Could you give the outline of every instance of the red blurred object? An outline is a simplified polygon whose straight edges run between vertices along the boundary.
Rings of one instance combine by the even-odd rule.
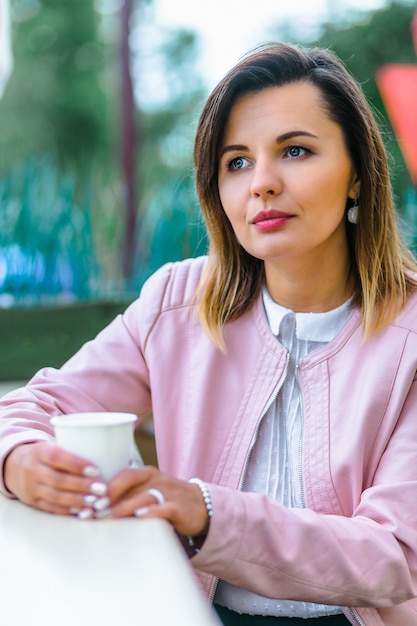
[[[388,64],[380,68],[376,74],[376,81],[382,97],[394,131],[398,141],[413,183],[417,184],[417,65]],[[413,33],[416,33],[417,27],[416,17],[413,23]]]

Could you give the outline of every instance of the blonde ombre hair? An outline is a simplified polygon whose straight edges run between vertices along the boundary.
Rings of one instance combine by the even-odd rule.
[[[303,48],[292,44],[270,43],[261,46],[243,57],[226,75],[211,93],[201,113],[195,139],[194,156],[197,190],[209,237],[208,263],[199,291],[199,313],[201,322],[220,349],[225,349],[222,330],[226,323],[236,319],[249,310],[258,295],[264,280],[263,261],[252,256],[240,245],[221,204],[218,187],[219,155],[228,118],[234,105],[242,96],[259,92],[264,89],[302,81],[311,83],[320,89],[330,118],[341,126],[349,153],[361,183],[358,222],[356,226],[345,221],[352,262],[351,272],[354,283],[354,303],[362,309],[364,337],[368,338],[391,322],[403,307],[410,291],[416,287],[416,280],[410,275],[417,270],[414,259],[401,240],[397,225],[386,153],[380,132],[370,107],[359,85],[333,53],[317,48]],[[353,202],[347,198],[346,213]]]

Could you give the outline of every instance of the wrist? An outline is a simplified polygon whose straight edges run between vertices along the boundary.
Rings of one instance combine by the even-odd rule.
[[[191,484],[195,484],[199,489],[205,505],[207,520],[206,527],[207,531],[210,523],[211,518],[213,514],[213,509],[211,495],[208,487],[205,482],[198,478],[191,478],[188,482]]]
[[[9,452],[5,458],[3,463],[2,474],[2,478],[4,487],[10,496],[17,497],[14,491],[14,487],[13,483],[16,476],[16,466],[18,463],[15,458],[19,459],[21,452],[21,445],[18,445]]]
[[[180,536],[181,542],[189,558],[191,558],[200,552],[208,533],[211,519],[213,515],[213,507],[210,492],[205,482],[198,478],[191,478],[188,482],[197,486],[201,493],[205,506],[207,518],[207,522],[203,531],[193,536]]]
[[[34,441],[27,441],[20,443],[9,451],[3,462],[2,473],[2,479],[5,491],[12,497],[19,498],[17,491],[19,480],[18,472],[23,462],[22,460],[27,451],[27,446],[33,444],[40,443],[36,440]]]

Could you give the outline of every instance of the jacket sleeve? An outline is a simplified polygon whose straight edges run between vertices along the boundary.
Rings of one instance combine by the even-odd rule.
[[[150,413],[152,408],[148,368],[144,356],[144,348],[149,333],[159,314],[166,288],[169,281],[171,265],[162,268],[143,286],[141,296],[92,340],[87,343],[59,369],[45,368],[36,373],[27,385],[4,396],[0,402],[0,464],[2,469],[6,457],[17,444],[53,439],[53,430],[50,424],[50,416],[67,413],[90,411],[113,411],[132,412],[140,418]],[[3,470],[0,474],[0,491],[9,495],[3,483]]]
[[[405,602],[417,595],[417,470],[416,457],[417,423],[415,417],[417,402],[417,385],[414,381],[400,417],[381,458],[371,486],[364,490],[351,516],[321,514],[309,509],[290,509],[260,494],[238,492],[214,484],[209,485],[213,502],[213,515],[208,536],[199,554],[192,560],[197,569],[221,578],[233,584],[264,596],[345,606],[384,608]]]

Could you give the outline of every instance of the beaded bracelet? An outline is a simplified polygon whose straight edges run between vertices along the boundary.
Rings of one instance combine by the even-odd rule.
[[[202,494],[206,508],[208,517],[211,518],[213,514],[213,510],[211,496],[208,488],[205,482],[198,478],[192,478],[187,482],[191,483],[196,484],[199,488]]]
[[[191,557],[199,553],[202,546],[206,538],[208,530],[208,526],[205,531],[199,535],[193,537],[189,536],[185,538],[185,545],[183,544],[188,556]],[[190,483],[196,484],[199,488],[203,497],[208,517],[208,521],[210,524],[210,520],[213,515],[213,511],[212,502],[209,490],[206,484],[200,478],[193,478],[188,481]]]

